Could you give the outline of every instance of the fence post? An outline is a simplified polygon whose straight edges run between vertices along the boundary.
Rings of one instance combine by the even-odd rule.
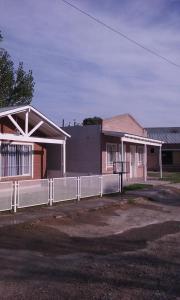
[[[121,173],[118,173],[118,192],[121,192],[121,184],[120,179],[121,181],[120,174]]]
[[[18,187],[17,182],[16,180],[13,184],[14,194],[14,213],[18,212],[17,211],[17,199]]]
[[[104,196],[103,195],[103,176],[100,176],[100,197]]]
[[[49,205],[52,206],[53,202],[53,192],[54,184],[53,179],[49,179]]]
[[[80,201],[81,195],[81,182],[80,177],[77,177],[77,200]]]
[[[119,190],[120,194],[122,191],[122,186],[123,182],[122,184],[123,177],[123,173],[119,173]]]

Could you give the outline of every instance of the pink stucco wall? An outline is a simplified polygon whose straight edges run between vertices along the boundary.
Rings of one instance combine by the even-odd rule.
[[[124,114],[126,115],[121,115],[106,119],[103,120],[102,129],[106,131],[110,131],[123,132],[141,136],[147,137],[147,133],[145,129],[130,115],[128,114]]]

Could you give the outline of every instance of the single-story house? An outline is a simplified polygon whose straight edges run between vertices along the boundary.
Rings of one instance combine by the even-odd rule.
[[[125,114],[102,120],[102,125],[72,126],[64,127],[65,131],[71,135],[71,139],[68,139],[67,144],[67,173],[70,177],[71,175],[100,174],[106,174],[113,173],[115,170],[114,166],[118,166],[118,162],[124,161],[124,171],[127,173],[123,176],[127,179],[142,178],[147,179],[147,148],[153,146],[159,148],[159,160],[158,164],[162,177],[161,160],[161,150],[162,142],[159,140],[152,139],[147,136],[147,132],[130,114]]]
[[[153,138],[162,140],[164,143],[162,147],[162,165],[163,171],[180,171],[180,127],[158,127],[154,128],[147,128],[147,130],[149,138]],[[148,153],[148,169],[152,171],[157,171],[157,166],[158,156],[157,149],[153,147],[150,147]]]
[[[24,106],[12,107],[6,107],[0,108],[0,181],[12,180],[33,179],[39,179],[43,178],[64,176],[66,172],[66,138],[71,136],[56,125],[36,109],[28,104]]]

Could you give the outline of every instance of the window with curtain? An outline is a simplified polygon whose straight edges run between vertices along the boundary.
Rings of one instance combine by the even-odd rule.
[[[108,166],[112,166],[114,164],[112,163],[116,161],[117,145],[117,144],[108,143],[107,146],[107,164]]]
[[[1,143],[1,177],[5,177],[23,175],[31,175],[32,171],[32,146],[30,145],[25,145]]]

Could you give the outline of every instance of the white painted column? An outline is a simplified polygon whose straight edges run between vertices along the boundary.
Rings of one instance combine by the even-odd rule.
[[[121,139],[121,160],[123,163],[123,172],[124,170],[124,158],[125,160],[124,155],[124,142],[122,137]],[[122,177],[122,179],[121,182],[123,186],[123,181],[125,180],[125,176],[127,175],[124,174],[122,176],[121,174]],[[121,191],[123,189],[122,185],[121,187]]]
[[[159,149],[159,161],[160,175],[161,180],[162,178],[162,146],[160,146]]]
[[[122,137],[121,140],[121,161],[124,162],[124,142]],[[124,165],[123,166],[124,168]],[[123,169],[123,171],[124,171],[124,170]]]
[[[66,174],[66,139],[65,139],[62,146],[62,169],[63,173],[62,171],[63,174],[63,178]]]
[[[29,116],[29,112],[28,110],[25,114],[25,133],[27,136],[28,132],[28,128]]]
[[[145,143],[144,148],[144,181],[147,181],[147,146]]]
[[[0,140],[0,179],[1,181],[2,173],[2,158],[1,160],[2,153],[1,155],[2,149],[2,143]]]
[[[124,145],[122,137],[121,140],[121,161],[124,161]]]

